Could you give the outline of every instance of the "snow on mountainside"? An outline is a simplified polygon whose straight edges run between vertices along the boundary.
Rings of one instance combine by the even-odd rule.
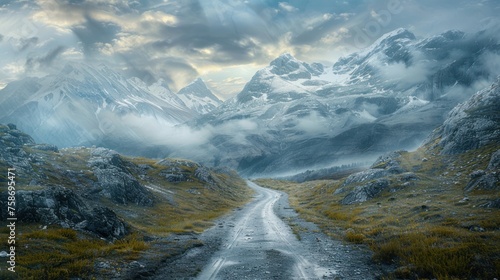
[[[418,146],[432,130],[443,122],[449,110],[489,82],[498,74],[498,70],[490,66],[488,59],[500,57],[500,46],[497,41],[486,36],[484,32],[469,34],[458,31],[449,31],[426,39],[417,39],[415,35],[406,29],[398,29],[383,36],[366,49],[342,58],[330,67],[317,63],[305,63],[286,53],[277,58],[266,67],[258,71],[235,98],[226,102],[222,106],[192,122],[195,127],[228,125],[237,121],[253,124],[254,128],[233,136],[224,132],[215,135],[207,146],[217,150],[216,155],[195,159],[217,165],[229,165],[240,170],[243,174],[268,174],[315,166],[322,166],[341,162],[373,158],[384,152],[396,149],[408,149]]]
[[[197,78],[197,79],[185,87],[181,89],[178,93],[178,97],[182,100],[187,107],[201,115],[209,112],[213,110],[222,104],[222,101],[217,98],[207,87],[201,78]]]
[[[500,46],[497,40],[482,32],[469,34],[459,31],[449,31],[429,38],[419,39],[407,29],[398,29],[383,36],[368,48],[339,59],[333,66],[302,62],[288,53],[283,54],[255,74],[238,95],[222,104],[199,78],[174,95],[162,79],[149,86],[137,78],[126,79],[105,66],[93,67],[83,64],[68,65],[60,74],[39,78],[28,78],[8,84],[0,93],[0,122],[15,123],[38,141],[51,143],[62,147],[89,144],[96,144],[131,154],[142,154],[146,149],[148,156],[171,156],[188,158],[211,165],[228,166],[237,169],[244,175],[269,175],[374,159],[383,153],[397,149],[409,149],[419,146],[434,128],[440,125],[452,108],[492,82],[500,71],[494,62],[500,60]]]
[[[146,141],[140,128],[146,124],[166,127],[176,125],[191,119],[200,113],[184,104],[189,101],[189,97],[181,99],[177,94],[172,93],[165,82],[161,79],[152,85],[147,85],[139,79],[135,78],[127,79],[103,65],[95,67],[84,64],[75,63],[67,66],[57,75],[53,75],[42,78],[29,78],[11,83],[0,91],[0,121],[16,123],[20,128],[33,135],[36,140],[55,144],[62,147],[89,144],[97,144],[108,143],[112,146],[127,142],[139,142]]]
[[[166,102],[172,106],[178,108],[182,110],[186,110],[186,107],[183,101],[176,94],[171,91],[169,87],[163,79],[160,79],[156,82],[149,86],[141,80],[135,77],[127,80],[132,84],[138,88],[143,91],[148,92],[154,96]]]

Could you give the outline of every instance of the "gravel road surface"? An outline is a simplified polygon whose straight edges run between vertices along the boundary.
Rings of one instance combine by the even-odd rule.
[[[261,187],[248,180],[248,186],[255,190],[256,194],[253,200],[245,206],[218,220],[213,228],[206,231],[198,237],[205,245],[200,247],[193,248],[175,259],[164,264],[162,268],[158,269],[152,279],[312,279],[374,279],[383,274],[378,267],[370,263],[370,252],[364,248],[358,246],[348,245],[340,241],[331,239],[320,232],[316,225],[300,219],[295,211],[289,207],[287,194],[281,192]],[[300,240],[292,231],[289,224],[297,225],[302,229],[299,234]]]

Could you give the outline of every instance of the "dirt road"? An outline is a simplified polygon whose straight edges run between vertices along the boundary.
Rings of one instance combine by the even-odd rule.
[[[338,241],[332,240],[322,234],[314,224],[303,221],[297,215],[288,205],[287,196],[283,193],[261,187],[249,181],[248,184],[256,193],[254,200],[241,209],[219,220],[216,226],[208,230],[199,237],[206,246],[192,249],[156,273],[155,279],[310,279],[374,279],[381,273],[370,262],[369,253]],[[292,232],[291,228],[284,220],[299,226],[304,229],[300,234],[300,240]]]

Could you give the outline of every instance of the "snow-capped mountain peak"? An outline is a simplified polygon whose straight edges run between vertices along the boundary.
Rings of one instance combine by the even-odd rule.
[[[205,114],[213,110],[219,106],[223,102],[215,96],[200,77],[199,77],[179,91],[177,95],[184,103],[187,107],[194,111],[198,114]]]
[[[310,65],[304,62],[298,60],[293,56],[289,53],[284,53],[270,63],[269,70],[272,74],[279,75],[288,80],[294,81],[300,79],[309,79],[313,76],[317,76],[323,73],[323,66],[318,63],[314,63]]]

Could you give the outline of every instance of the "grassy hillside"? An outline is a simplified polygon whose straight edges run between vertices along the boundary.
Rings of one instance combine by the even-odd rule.
[[[191,246],[200,246],[199,241],[194,239],[178,246],[174,245],[176,239],[167,238],[173,234],[187,234],[198,233],[211,226],[214,219],[247,202],[252,194],[244,181],[234,172],[226,170],[211,170],[188,160],[170,159],[160,161],[144,158],[133,158],[117,155],[122,172],[137,182],[152,199],[152,203],[145,205],[137,203],[118,203],[110,196],[92,193],[94,189],[99,190],[100,182],[90,164],[94,148],[76,148],[57,150],[40,149],[31,143],[19,147],[8,141],[14,132],[3,126],[0,136],[6,152],[0,160],[0,165],[3,169],[0,184],[6,185],[7,179],[4,175],[11,164],[23,158],[29,160],[23,167],[19,167],[16,182],[16,190],[19,195],[23,191],[38,191],[53,187],[60,187],[70,190],[90,207],[106,207],[114,212],[127,226],[127,235],[117,239],[105,239],[89,231],[63,227],[59,224],[46,224],[39,222],[18,221],[16,228],[16,274],[1,269],[0,279],[68,279],[76,276],[84,279],[97,278],[110,278],[124,275],[121,270],[129,269],[133,261],[153,252],[158,259],[164,259]],[[2,226],[0,230],[1,250],[7,249],[8,228]],[[8,153],[15,149],[18,154],[23,151],[17,159]],[[162,250],[157,250],[158,245],[165,245]],[[112,272],[111,276],[106,276],[107,271]],[[176,180],[167,179],[176,175]]]
[[[423,147],[414,152],[403,152],[399,159],[401,167],[414,173],[416,178],[407,182],[402,182],[399,175],[392,175],[387,177],[391,185],[376,197],[364,202],[346,205],[340,202],[345,195],[345,190],[340,191],[345,179],[335,180],[309,181],[301,184],[267,179],[256,180],[259,185],[284,191],[290,194],[291,205],[306,219],[316,223],[329,235],[354,243],[367,244],[374,252],[373,258],[374,262],[396,264],[398,268],[386,279],[491,279],[500,277],[500,209],[484,207],[490,202],[500,199],[498,184],[496,190],[475,190],[465,193],[464,188],[470,180],[469,174],[477,170],[484,170],[488,165],[492,153],[500,148],[497,143],[459,155],[439,155],[437,148]],[[355,189],[355,184],[342,187],[348,190]]]

